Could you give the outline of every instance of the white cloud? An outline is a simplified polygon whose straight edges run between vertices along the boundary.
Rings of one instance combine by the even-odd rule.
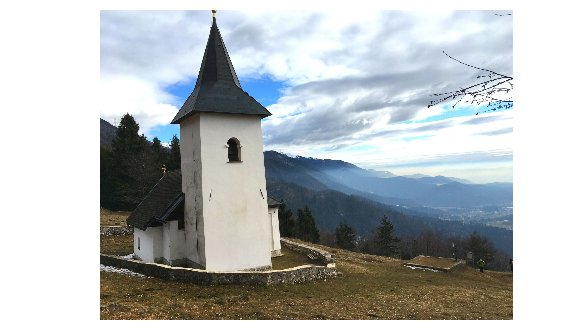
[[[159,125],[170,123],[178,110],[175,106],[171,105],[173,96],[163,91],[147,81],[128,76],[116,76],[109,78],[102,78],[100,82],[101,95],[100,102],[100,114],[102,118],[116,125],[125,113],[130,113],[140,125],[140,132],[150,137],[149,133],[152,128]]]
[[[322,11],[318,12],[290,11],[265,12],[257,10],[248,12],[221,11],[218,15],[218,24],[239,78],[267,76],[286,84],[282,97],[268,109],[274,114],[262,122],[266,147],[309,156],[338,158],[367,165],[415,162],[419,159],[447,159],[455,154],[489,154],[494,150],[512,150],[512,115],[497,115],[495,120],[474,124],[463,124],[470,117],[419,124],[405,124],[406,119],[424,121],[445,111],[440,107],[427,108],[432,93],[456,89],[476,81],[478,71],[462,65],[446,57],[443,50],[462,61],[512,75],[512,20],[510,16],[500,17],[489,11],[461,12],[443,11],[421,12],[371,11]],[[182,100],[175,100],[165,90],[166,86],[195,77],[199,69],[211,21],[209,12],[103,12],[101,26],[102,117],[117,118],[127,112],[133,114],[147,134],[152,127],[169,123]]]

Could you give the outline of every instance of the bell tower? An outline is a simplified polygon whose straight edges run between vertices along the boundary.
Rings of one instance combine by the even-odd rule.
[[[193,91],[171,122],[180,125],[182,188],[185,198],[184,220],[185,224],[185,256],[193,266],[215,271],[252,270],[271,269],[272,228],[267,219],[267,198],[261,125],[261,119],[272,114],[242,89],[217,25],[214,10],[213,20],[196,84]]]

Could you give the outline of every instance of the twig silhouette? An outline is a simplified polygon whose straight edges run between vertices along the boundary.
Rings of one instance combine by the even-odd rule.
[[[431,101],[428,108],[436,105],[451,99],[456,101],[452,106],[452,109],[461,102],[479,105],[487,104],[487,109],[476,113],[476,115],[487,112],[508,109],[513,107],[513,103],[512,96],[508,98],[503,98],[502,95],[507,94],[513,89],[512,77],[504,75],[488,69],[482,68],[466,63],[455,58],[443,51],[447,57],[465,66],[487,73],[476,77],[480,82],[452,91],[432,94],[431,97],[438,97]]]

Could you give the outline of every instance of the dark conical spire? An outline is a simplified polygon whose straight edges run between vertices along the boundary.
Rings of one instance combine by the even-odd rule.
[[[176,115],[172,122],[174,124],[178,123],[189,116],[197,112],[209,112],[242,114],[259,115],[262,117],[271,116],[270,112],[261,105],[253,98],[243,91],[222,38],[216,22],[215,11],[211,11],[214,14],[211,28],[199,73],[197,82],[194,90]]]
[[[218,80],[222,80],[233,83],[237,86],[241,88],[238,78],[231,62],[226,48],[216,23],[216,18],[214,13],[212,25],[210,29],[210,32],[199,75],[198,84],[200,83],[213,82]]]

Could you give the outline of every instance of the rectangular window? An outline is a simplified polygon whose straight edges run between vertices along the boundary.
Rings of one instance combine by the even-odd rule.
[[[138,250],[140,250],[140,237],[139,235],[137,239],[138,243],[137,246],[138,244]]]

